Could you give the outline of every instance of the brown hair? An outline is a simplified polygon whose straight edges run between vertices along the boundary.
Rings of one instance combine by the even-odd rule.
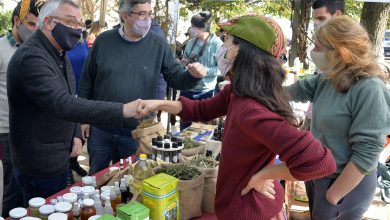
[[[355,20],[347,16],[340,16],[330,19],[318,27],[314,35],[315,39],[326,47],[328,48],[326,55],[329,61],[330,68],[326,78],[330,80],[337,91],[345,92],[356,83],[360,80],[373,77],[378,77],[384,81],[386,80],[385,74],[375,62],[373,56],[371,42],[367,31]]]

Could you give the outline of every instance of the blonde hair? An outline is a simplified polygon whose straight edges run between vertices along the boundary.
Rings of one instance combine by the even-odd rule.
[[[385,82],[386,78],[383,72],[375,62],[372,52],[372,45],[368,34],[361,24],[347,16],[338,16],[330,19],[318,27],[314,35],[315,39],[327,48],[326,56],[329,61],[330,68],[326,78],[330,80],[337,91],[345,92],[346,91],[359,80],[374,77],[379,77]]]

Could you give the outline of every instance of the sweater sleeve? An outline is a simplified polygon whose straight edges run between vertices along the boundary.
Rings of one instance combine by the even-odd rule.
[[[314,97],[318,84],[320,77],[320,75],[316,75],[307,79],[299,80],[294,83],[291,85],[286,87],[287,91],[291,97],[292,101],[301,102],[306,102],[308,101],[313,102]]]
[[[385,143],[385,136],[390,133],[390,93],[386,90],[385,85],[377,80],[364,80],[365,82],[358,84],[351,93],[352,105],[352,112],[353,122],[352,122],[349,134],[349,138],[352,149],[352,154],[350,159],[359,169],[363,174],[370,174],[376,169],[379,156]]]
[[[189,72],[183,68],[175,58],[167,43],[165,41],[164,44],[166,44],[164,51],[163,60],[162,70],[161,71],[168,86],[174,89],[179,90],[189,90],[195,87],[197,83],[202,79],[191,76]]]
[[[92,101],[81,98],[77,98],[69,93],[66,85],[59,75],[54,72],[55,67],[44,57],[40,51],[27,51],[20,60],[23,60],[23,66],[28,67],[28,69],[19,68],[18,76],[17,80],[20,82],[20,86],[27,96],[41,108],[45,108],[46,109],[57,118],[68,121],[84,123],[101,123],[109,125],[120,124],[123,117],[123,104],[119,103],[102,102],[98,101]]]
[[[180,97],[179,101],[183,102],[182,103],[183,109],[179,115],[183,121],[193,121],[195,122],[200,121],[205,122],[226,115],[228,107],[230,96],[230,85],[224,88],[220,93],[212,98],[200,100],[191,100],[184,97]]]
[[[330,149],[324,146],[308,132],[299,130],[291,125],[279,115],[270,111],[264,107],[259,107],[259,105],[247,105],[242,111],[239,121],[239,123],[242,129],[255,140],[263,144],[276,154],[279,155],[281,160],[285,162],[291,173],[297,180],[308,180],[320,178],[328,175],[332,173],[336,170],[336,165]]]

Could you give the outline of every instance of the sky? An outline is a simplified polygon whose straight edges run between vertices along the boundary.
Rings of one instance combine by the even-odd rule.
[[[0,0],[1,1],[5,2],[4,3],[4,10],[13,10],[17,3],[15,1],[9,0]]]

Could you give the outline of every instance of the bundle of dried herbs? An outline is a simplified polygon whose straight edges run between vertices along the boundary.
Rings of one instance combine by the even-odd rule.
[[[139,126],[138,124],[137,129],[141,129],[145,128],[150,127],[158,123],[156,119],[157,119],[155,114],[151,114],[147,116],[146,116],[143,118],[139,120]]]
[[[196,156],[188,162],[188,165],[200,168],[215,168],[219,163],[210,157],[206,157],[202,155],[198,155]]]
[[[197,168],[189,166],[186,164],[180,164],[182,165],[177,165],[173,166],[165,167],[158,171],[157,173],[165,173],[169,175],[173,176],[181,180],[192,180],[199,176],[201,173]]]
[[[184,148],[182,149],[191,149],[196,147],[198,146],[195,146],[191,139],[192,138],[185,138],[183,142]]]

